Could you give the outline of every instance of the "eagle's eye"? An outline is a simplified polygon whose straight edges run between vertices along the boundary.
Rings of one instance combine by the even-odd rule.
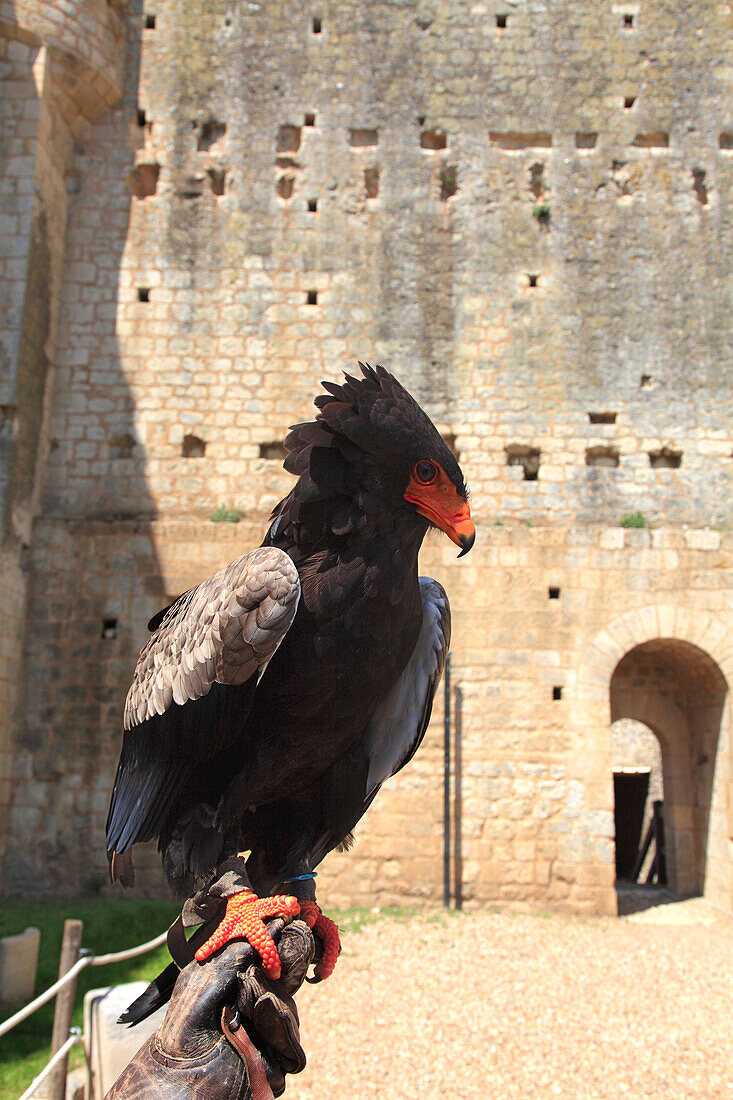
[[[424,485],[430,484],[436,480],[439,473],[439,469],[436,463],[431,460],[422,460],[416,463],[413,473],[416,480]]]

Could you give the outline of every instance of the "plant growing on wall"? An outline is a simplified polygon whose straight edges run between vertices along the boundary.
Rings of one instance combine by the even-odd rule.
[[[238,523],[241,519],[243,513],[237,509],[229,509],[223,504],[209,517],[212,522]]]

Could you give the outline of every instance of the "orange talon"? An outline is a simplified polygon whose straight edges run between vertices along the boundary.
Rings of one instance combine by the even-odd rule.
[[[315,967],[314,974],[317,980],[324,980],[332,974],[341,948],[339,933],[336,923],[323,914],[315,901],[311,900],[300,901],[300,914],[311,930],[317,933],[323,941],[323,955]]]
[[[227,898],[225,914],[214,933],[195,953],[196,961],[203,962],[228,942],[240,938],[245,938],[261,956],[264,971],[272,979],[279,979],[281,972],[281,966],[276,946],[264,922],[265,918],[278,916],[291,918],[298,915],[299,903],[295,897],[286,895],[260,898],[250,891],[243,891]]]

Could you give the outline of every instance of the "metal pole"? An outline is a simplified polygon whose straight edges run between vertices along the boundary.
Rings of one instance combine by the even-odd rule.
[[[443,857],[443,905],[446,910],[450,909],[451,894],[450,889],[450,782],[451,758],[451,741],[450,678],[450,652],[447,652],[444,673],[444,834]]]
[[[56,999],[51,1048],[52,1055],[60,1051],[69,1038],[72,1021],[76,986],[75,978],[67,983],[57,994]],[[79,959],[83,925],[82,921],[70,919],[64,922],[63,936],[59,966],[59,977],[63,977]],[[68,1054],[61,1059],[59,1066],[54,1069],[49,1081],[48,1096],[50,1100],[65,1100]]]
[[[458,684],[454,690],[453,723],[454,727],[453,752],[454,794],[453,801],[454,865],[453,872],[454,894],[454,905],[459,911],[462,907],[462,878],[463,874],[462,859],[462,688]]]

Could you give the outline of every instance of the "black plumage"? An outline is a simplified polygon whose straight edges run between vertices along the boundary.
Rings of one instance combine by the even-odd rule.
[[[246,868],[254,891],[264,895],[303,870],[312,870],[331,849],[345,842],[384,780],[406,762],[423,736],[448,643],[450,624],[447,598],[437,583],[418,578],[417,554],[428,527],[439,526],[465,551],[474,542],[466,487],[456,459],[420,406],[385,369],[361,365],[363,377],[323,385],[316,420],[294,426],[286,439],[286,469],[299,480],[276,509],[261,548],[243,556],[150,621],[153,634],[142,651],[125,709],[125,737],[108,819],[107,840],[113,876],[132,881],[131,845],[158,836],[166,874],[177,895],[186,896],[213,876],[220,861],[241,850],[251,850]]]

